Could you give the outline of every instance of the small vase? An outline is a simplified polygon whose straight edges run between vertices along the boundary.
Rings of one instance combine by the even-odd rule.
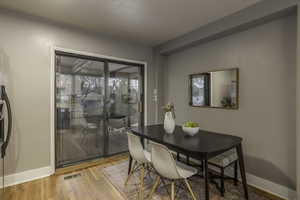
[[[164,123],[164,127],[165,131],[169,134],[172,134],[174,132],[175,126],[175,120],[174,120],[172,112],[166,112],[165,114]]]

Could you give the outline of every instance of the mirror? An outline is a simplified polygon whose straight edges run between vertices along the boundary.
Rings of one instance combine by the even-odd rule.
[[[239,83],[238,82],[239,72],[237,68],[229,69],[208,72],[190,75],[190,106],[201,107],[223,108],[226,109],[238,109],[238,87]]]

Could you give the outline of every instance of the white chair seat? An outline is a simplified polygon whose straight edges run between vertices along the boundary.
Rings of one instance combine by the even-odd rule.
[[[146,158],[148,162],[151,162],[151,153],[149,151],[145,150],[144,149],[144,153]]]
[[[87,123],[87,128],[90,129],[97,129],[97,125],[94,123]]]
[[[226,167],[227,166],[238,159],[238,155],[237,154],[236,149],[233,149],[229,150],[209,160],[209,164],[210,163],[223,167]]]
[[[192,176],[196,174],[197,173],[197,169],[193,167],[187,165],[181,162],[177,161],[176,160],[176,165],[179,175],[183,178],[187,178]]]

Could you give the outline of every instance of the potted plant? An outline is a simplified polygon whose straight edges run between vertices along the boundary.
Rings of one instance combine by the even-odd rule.
[[[165,111],[164,124],[164,128],[167,133],[172,134],[174,132],[175,128],[175,108],[173,103],[169,103],[164,106],[163,107],[164,113]]]
[[[183,131],[189,135],[190,136],[194,136],[197,132],[198,134],[198,132],[200,128],[198,123],[190,121],[186,122],[182,127]]]

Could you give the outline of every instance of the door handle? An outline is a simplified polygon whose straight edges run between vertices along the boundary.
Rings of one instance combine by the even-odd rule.
[[[0,100],[0,111],[2,111],[3,105],[4,105],[4,101],[2,100]],[[3,120],[4,116],[3,112],[1,112],[0,113],[0,121]]]
[[[7,134],[6,139],[3,144],[1,148],[1,156],[3,159],[6,153],[6,150],[11,137],[12,125],[12,114],[11,109],[10,102],[8,97],[4,86],[1,86],[2,99],[5,101],[5,104],[7,108],[8,124]]]
[[[139,101],[138,106],[138,112],[140,112],[141,113],[143,109],[143,106],[141,101]]]

